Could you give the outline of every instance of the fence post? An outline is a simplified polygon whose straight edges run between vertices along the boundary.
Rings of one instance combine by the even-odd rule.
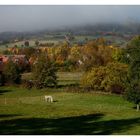
[[[19,103],[20,105],[20,98],[18,98]]]
[[[7,101],[5,96],[5,106],[7,103]]]

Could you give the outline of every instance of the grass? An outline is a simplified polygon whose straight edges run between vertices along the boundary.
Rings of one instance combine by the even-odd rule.
[[[58,81],[58,85],[60,85],[64,86],[74,84],[78,84],[83,74],[83,72],[57,72]],[[22,79],[30,80],[32,77],[31,78],[31,73],[25,73],[23,74],[22,75]]]
[[[14,47],[16,45],[19,47],[21,47],[22,44],[23,46],[25,41],[18,41],[20,42],[10,43],[9,43],[5,45],[0,45],[0,49],[4,50],[5,48],[6,50],[5,46],[8,45],[8,47]],[[60,41],[58,40],[50,40],[46,39],[48,40],[39,40],[39,42],[44,44],[47,43],[52,43],[56,44]],[[34,39],[30,40],[29,41],[30,46],[35,46],[35,43],[36,39],[32,40]]]
[[[122,97],[115,95],[106,95],[99,92],[87,93],[67,93],[63,91],[54,89],[47,89],[35,90],[37,89],[28,90],[21,87],[1,87],[0,92],[0,134],[46,134],[57,135],[61,134],[85,135],[85,134],[94,135],[107,134],[105,135],[116,134],[140,134],[140,112],[138,112],[134,109],[132,104],[126,101]],[[54,103],[46,103],[44,100],[44,95],[52,95],[54,99]]]
[[[57,73],[59,85],[64,85],[60,88],[51,88],[38,90],[34,89],[29,90],[22,87],[0,87],[0,134],[35,134],[62,135],[62,134],[69,135],[99,135],[106,134],[104,135],[129,134],[135,134],[140,135],[140,112],[135,111],[133,104],[126,101],[120,96],[116,95],[112,95],[105,93],[101,92],[79,93],[74,93],[66,92],[65,86],[78,83],[83,73],[63,72],[59,72]],[[44,95],[51,95],[54,99],[54,103],[48,103],[44,101]],[[30,77],[30,73],[27,73],[22,76],[22,78],[27,79]]]
[[[59,72],[57,73],[58,79],[58,85],[68,85],[75,84],[79,84],[79,82],[83,74],[82,72]]]

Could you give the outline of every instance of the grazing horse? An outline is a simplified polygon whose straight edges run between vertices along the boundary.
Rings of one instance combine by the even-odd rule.
[[[45,95],[45,101],[48,102],[53,102],[53,100],[52,96],[49,96]]]

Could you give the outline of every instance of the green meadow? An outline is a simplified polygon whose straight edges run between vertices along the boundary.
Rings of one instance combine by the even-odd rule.
[[[53,89],[43,89],[39,90],[35,89],[28,90],[21,87],[1,87],[0,92],[0,134],[32,134],[37,135],[35,134],[62,135],[60,134],[69,135],[110,135],[110,134],[114,135],[119,134],[129,135],[133,134],[140,135],[140,112],[135,111],[133,104],[130,103],[124,100],[123,97],[116,95],[111,95],[107,93],[100,92],[80,93],[74,93],[66,92],[63,88]],[[44,95],[51,95],[55,101],[53,103],[45,102]]]

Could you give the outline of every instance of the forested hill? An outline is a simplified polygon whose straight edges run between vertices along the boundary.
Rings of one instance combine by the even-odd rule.
[[[41,38],[45,36],[43,35],[50,34],[57,35],[61,35],[63,33],[69,33],[69,32],[74,34],[75,35],[97,35],[101,36],[108,35],[127,36],[130,36],[140,34],[140,23],[130,23],[128,24],[105,24],[87,25],[82,26],[64,27],[59,29],[49,30],[46,29],[38,31],[22,32],[15,32],[17,31],[11,32],[1,32],[0,35],[0,42],[8,42],[16,39],[21,40],[26,39],[30,39],[34,37],[39,38]]]

